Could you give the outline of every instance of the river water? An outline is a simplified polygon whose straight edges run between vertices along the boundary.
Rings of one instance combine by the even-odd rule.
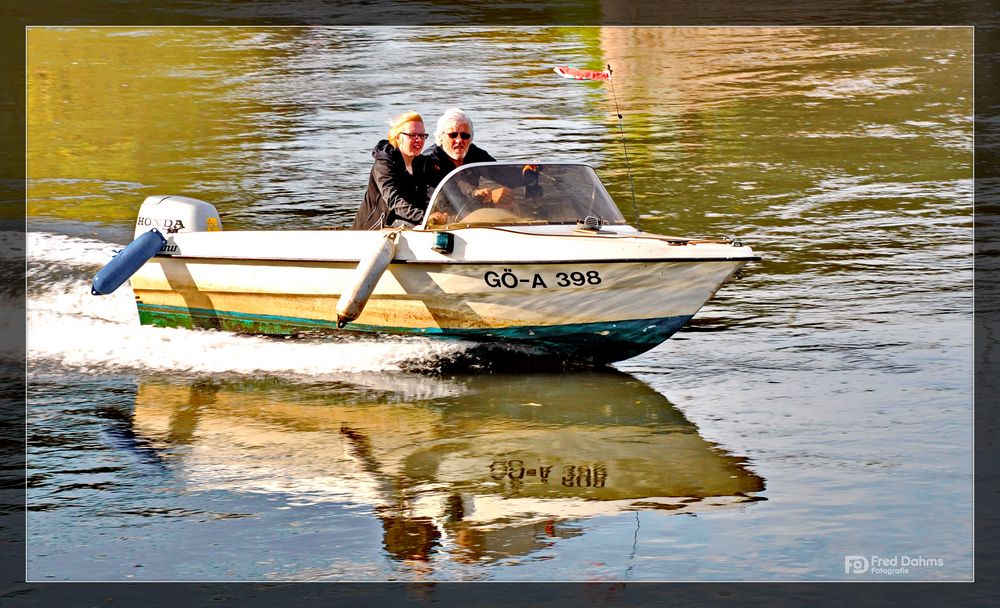
[[[972,28],[461,28],[60,28],[28,31],[28,581],[743,581],[972,580]],[[128,285],[103,298],[89,295],[89,279],[130,238],[137,207],[147,194],[184,194],[216,204],[226,229],[315,228],[349,225],[367,184],[371,150],[392,115],[412,107],[432,121],[453,104],[474,116],[477,143],[498,158],[584,161],[594,165],[626,217],[633,218],[630,175],[641,228],[675,236],[737,236],[764,257],[702,309],[689,326],[653,351],[606,368],[584,370],[500,369],[466,355],[470,345],[418,339],[287,340],[139,326]],[[601,69],[610,63],[614,84],[561,80],[554,65]],[[629,164],[619,137],[620,110]]]

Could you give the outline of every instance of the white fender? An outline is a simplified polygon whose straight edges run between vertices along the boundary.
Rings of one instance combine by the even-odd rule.
[[[350,289],[344,291],[340,297],[336,308],[338,328],[342,328],[359,316],[373,292],[376,285],[395,255],[399,231],[388,232],[368,256],[361,258],[353,276]]]

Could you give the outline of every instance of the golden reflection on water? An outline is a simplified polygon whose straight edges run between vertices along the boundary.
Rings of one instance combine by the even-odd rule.
[[[28,138],[29,216],[46,215],[89,221],[111,222],[134,219],[135,207],[121,204],[122,199],[140,203],[144,196],[158,192],[185,191],[195,183],[216,177],[198,161],[218,154],[220,143],[237,139],[248,143],[266,138],[266,134],[247,130],[231,117],[260,110],[242,99],[238,104],[227,97],[247,75],[246,70],[272,53],[265,47],[246,43],[252,31],[236,28],[28,28],[28,93],[27,134]],[[240,167],[232,165],[224,180],[235,181]]]
[[[688,514],[758,501],[765,482],[747,468],[743,459],[727,454],[702,438],[695,427],[661,395],[628,375],[615,373],[475,376],[451,379],[415,378],[413,394],[395,378],[391,389],[398,399],[363,397],[376,387],[307,392],[287,382],[269,381],[180,383],[162,378],[144,378],[137,394],[132,425],[134,432],[162,455],[190,491],[220,490],[278,495],[290,506],[330,503],[365,507],[382,523],[384,549],[396,559],[427,561],[444,552],[461,563],[529,554],[579,532],[570,523],[591,517],[640,510]]]
[[[28,143],[29,215],[129,224],[144,195],[164,193],[187,194],[216,203],[230,226],[344,225],[362,198],[373,142],[384,133],[384,120],[404,107],[416,107],[431,117],[456,102],[473,112],[495,157],[553,156],[593,163],[627,217],[631,217],[629,187],[614,105],[619,104],[643,227],[653,231],[711,233],[782,225],[770,211],[827,188],[828,179],[941,183],[971,178],[971,30],[967,28],[705,28],[520,28],[30,28],[28,32]],[[599,69],[610,63],[614,71],[614,96],[608,84],[563,81],[550,70],[560,62]],[[414,62],[407,80],[394,75],[393,53],[406,53]],[[889,194],[863,204],[891,210],[907,199]],[[457,63],[448,59],[455,54],[476,59]]]
[[[602,27],[600,44],[606,63],[611,63],[635,178],[636,195],[648,229],[655,231],[683,225],[695,227],[704,215],[728,218],[714,223],[740,222],[751,216],[756,224],[772,224],[766,217],[768,206],[783,205],[823,188],[823,179],[947,181],[972,178],[972,129],[971,30],[964,28],[663,27],[659,28]],[[868,208],[893,209],[901,203],[886,187],[887,196],[863,200]],[[613,167],[625,166],[620,144],[609,148]],[[613,116],[613,95],[608,95],[606,112]],[[612,181],[623,181],[621,169],[613,172]]]

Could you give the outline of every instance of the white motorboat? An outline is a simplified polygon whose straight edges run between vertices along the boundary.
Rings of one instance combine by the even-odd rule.
[[[219,329],[260,334],[363,332],[418,335],[489,342],[570,361],[605,363],[628,359],[660,344],[684,325],[746,263],[760,259],[751,248],[731,239],[711,240],[664,236],[640,231],[626,221],[591,166],[579,163],[494,163],[467,164],[452,172],[434,191],[423,225],[377,231],[333,230],[266,230],[224,231],[216,208],[205,202],[181,196],[148,196],[140,208],[134,242],[95,277],[94,293],[108,293],[130,277],[142,325]]]

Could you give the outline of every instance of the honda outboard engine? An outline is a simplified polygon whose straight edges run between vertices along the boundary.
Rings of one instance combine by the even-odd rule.
[[[218,213],[214,206],[206,202],[187,197],[175,195],[147,196],[140,207],[134,233],[134,238],[155,228],[167,237],[178,232],[222,231],[222,224]]]

